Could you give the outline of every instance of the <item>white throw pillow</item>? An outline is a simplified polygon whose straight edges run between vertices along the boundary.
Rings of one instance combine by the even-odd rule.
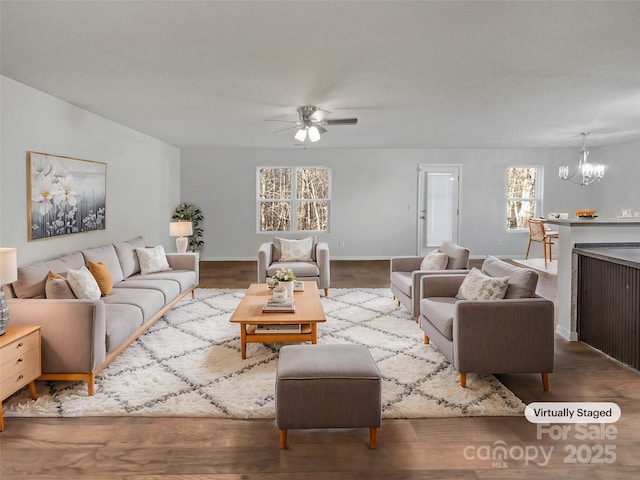
[[[159,245],[151,248],[135,248],[138,257],[142,276],[143,275],[160,271],[172,270],[169,266],[163,246]]]
[[[507,290],[509,277],[491,277],[482,273],[481,271],[474,267],[468,273],[458,291],[456,298],[464,300],[490,300],[503,299]]]
[[[97,282],[93,276],[87,268],[84,266],[77,270],[71,269],[68,270],[66,278],[76,298],[83,299],[99,299],[101,296],[101,292]]]
[[[312,261],[311,252],[312,254],[313,237],[308,237],[301,240],[294,240],[279,238],[280,242],[281,256],[279,261],[283,262],[302,261]]]
[[[445,270],[448,262],[448,257],[446,253],[435,250],[436,251],[431,252],[423,259],[421,263],[420,270],[432,271],[435,270]]]

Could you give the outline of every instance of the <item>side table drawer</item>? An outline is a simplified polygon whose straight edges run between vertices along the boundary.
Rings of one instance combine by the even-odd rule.
[[[24,361],[10,365],[4,364],[2,370],[0,388],[0,399],[3,400],[22,388],[40,376],[40,357],[37,349],[33,349],[24,357]],[[10,367],[5,370],[6,366]]]
[[[4,364],[22,356],[27,352],[39,346],[40,342],[40,335],[39,331],[35,331],[0,348],[0,364],[4,370]]]

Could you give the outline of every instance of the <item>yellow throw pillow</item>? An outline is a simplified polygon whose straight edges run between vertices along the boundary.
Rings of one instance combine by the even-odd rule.
[[[103,262],[93,263],[95,262],[89,262],[88,266],[89,270],[95,279],[100,289],[102,296],[107,296],[112,292],[113,286],[113,282],[112,277],[108,268]]]

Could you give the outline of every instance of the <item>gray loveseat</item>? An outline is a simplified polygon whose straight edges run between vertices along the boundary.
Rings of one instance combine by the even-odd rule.
[[[166,259],[171,269],[142,274],[136,248],[145,248],[142,236],[131,240],[75,252],[56,259],[20,267],[18,271],[18,280],[5,288],[10,312],[10,325],[40,325],[42,329],[42,375],[39,380],[86,380],[89,394],[94,395],[94,377],[142,333],[190,292],[192,296],[199,280],[199,257],[198,253],[166,254]],[[46,288],[49,272],[64,274],[70,269],[80,269],[90,263],[102,262],[109,270],[113,286],[111,293],[98,299],[46,298]]]
[[[462,300],[455,298],[466,275],[425,276],[421,279],[420,326],[425,334],[425,343],[432,343],[459,372],[461,386],[466,387],[466,373],[541,373],[544,391],[549,389],[548,374],[554,371],[554,306],[552,301],[539,296],[535,292],[539,275],[533,270],[514,266],[490,256],[483,263],[482,272],[491,277],[508,278],[508,285],[504,299],[484,300]]]

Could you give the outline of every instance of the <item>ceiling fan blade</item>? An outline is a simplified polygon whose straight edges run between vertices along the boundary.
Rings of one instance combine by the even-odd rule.
[[[299,127],[297,126],[290,126],[292,127],[288,127],[281,129],[277,130],[271,133],[279,133],[285,131],[287,131],[292,129],[296,129]]]
[[[357,118],[343,118],[341,119],[328,119],[323,121],[323,124],[325,124],[329,126],[334,125],[353,125],[357,124],[358,120]]]
[[[327,110],[322,109],[316,106],[316,110],[309,116],[309,119],[313,120],[318,122],[324,120],[327,116],[331,114],[331,112]]]
[[[264,121],[271,122],[277,122],[288,123],[299,124],[299,122],[287,120],[271,119],[267,119]]]
[[[323,134],[328,132],[329,131],[320,125],[316,125],[317,128],[320,134]]]

